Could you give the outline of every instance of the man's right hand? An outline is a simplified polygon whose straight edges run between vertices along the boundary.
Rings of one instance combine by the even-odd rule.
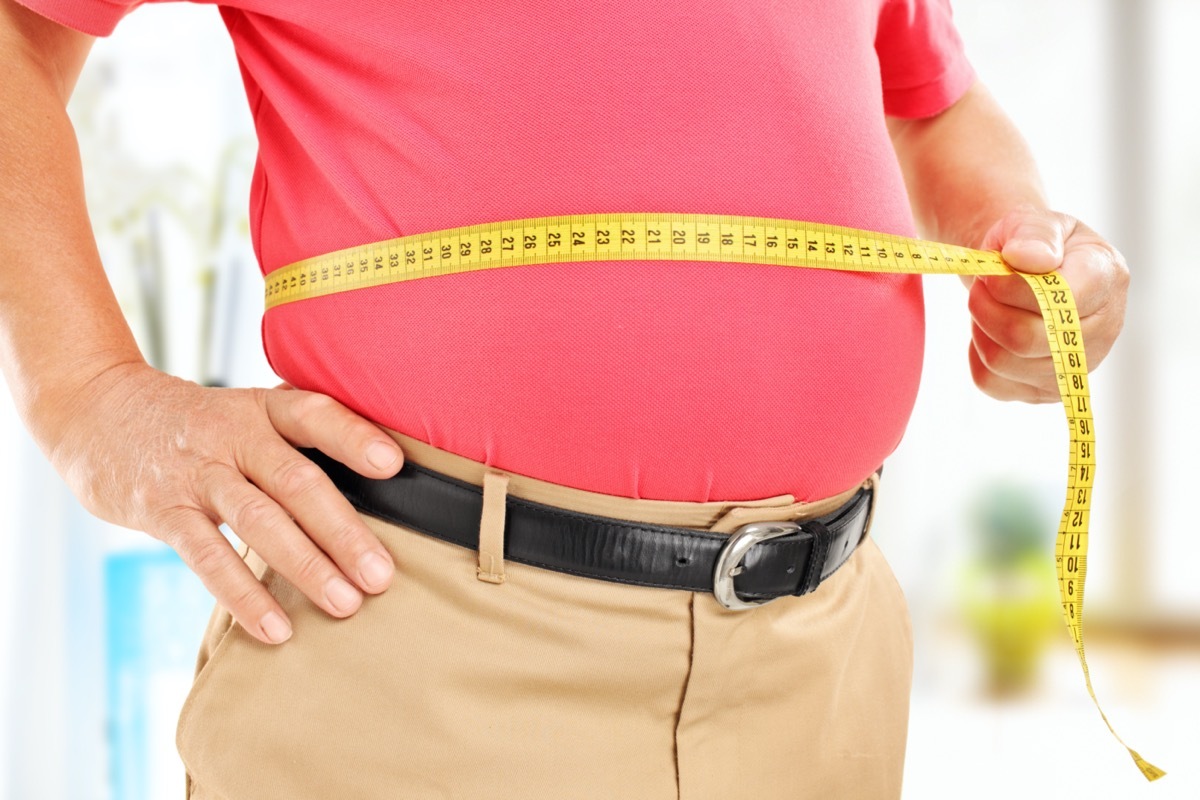
[[[273,389],[208,388],[158,371],[144,363],[124,363],[109,369],[38,415],[55,433],[47,455],[90,513],[119,525],[144,531],[171,546],[248,632],[265,643],[281,643],[292,633],[286,614],[217,527],[223,521],[267,563],[331,616],[347,617],[360,607],[363,591],[378,594],[389,586],[395,567],[388,552],[324,472],[294,447],[314,447],[370,478],[394,476],[404,462],[400,446],[377,426],[328,396],[285,386]]]
[[[77,142],[65,108],[94,38],[34,13],[13,0],[0,0],[0,200],[0,364],[18,412],[39,446],[90,512],[113,523],[145,531],[173,547],[242,626],[263,642],[280,642],[291,634],[285,612],[217,528],[223,520],[273,568],[328,613],[341,618],[354,613],[363,601],[361,591],[376,593],[388,587],[394,568],[390,555],[324,473],[292,446],[315,447],[369,478],[395,475],[402,463],[401,449],[387,433],[327,396],[294,389],[209,389],[155,370],[143,360],[102,267],[87,212]]]

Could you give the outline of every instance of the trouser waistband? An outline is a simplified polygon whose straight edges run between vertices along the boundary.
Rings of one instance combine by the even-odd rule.
[[[515,474],[453,454],[390,430],[408,459],[397,475],[383,480],[368,479],[313,448],[306,451],[360,511],[478,551],[477,578],[492,583],[504,583],[507,559],[576,575],[645,586],[711,592],[728,609],[747,609],[786,595],[802,595],[813,591],[850,558],[867,534],[874,513],[879,471],[846,493],[814,503],[797,503],[790,494],[741,502],[703,502],[646,500],[595,493]]]
[[[746,523],[759,521],[804,520],[827,514],[843,506],[862,488],[877,484],[878,473],[836,495],[813,501],[796,501],[791,493],[756,499],[698,502],[633,498],[590,491],[546,481],[488,465],[437,447],[395,430],[383,428],[401,446],[406,460],[480,487],[484,486],[486,473],[502,474],[507,477],[506,494],[536,502],[582,512],[621,519],[728,533]]]

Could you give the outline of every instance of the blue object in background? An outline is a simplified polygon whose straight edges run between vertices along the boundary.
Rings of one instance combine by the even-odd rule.
[[[175,730],[180,708],[190,688],[202,634],[213,609],[213,599],[200,580],[169,547],[153,547],[113,552],[104,557],[104,578],[107,679],[107,721],[111,790],[111,800],[158,800],[184,796],[184,769],[175,749]]]

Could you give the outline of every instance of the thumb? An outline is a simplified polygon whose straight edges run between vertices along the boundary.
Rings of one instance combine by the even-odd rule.
[[[1050,273],[1062,264],[1064,249],[1064,242],[1073,226],[1073,219],[1059,213],[1031,207],[1025,207],[1013,211],[997,222],[985,237],[983,248],[999,250],[1006,263],[1016,271],[1030,273]]]

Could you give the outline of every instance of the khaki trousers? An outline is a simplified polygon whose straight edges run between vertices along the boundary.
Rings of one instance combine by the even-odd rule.
[[[366,596],[359,612],[341,621],[324,613],[245,546],[242,555],[288,613],[295,635],[281,646],[262,645],[216,604],[198,656],[195,680],[179,717],[176,744],[186,768],[188,800],[364,800],[446,798],[470,799],[803,800],[893,800],[900,796],[911,679],[912,637],[905,597],[870,536],[841,569],[809,596],[781,598],[751,610],[727,611],[709,594],[622,584],[552,571],[502,559],[504,494],[608,516],[728,532],[749,520],[805,518],[833,508],[859,487],[818,504],[795,503],[791,494],[745,502],[692,503],[633,499],[586,492],[489,467],[393,432],[409,460],[485,487],[478,552],[363,515],[395,559],[397,574],[384,594]]]

